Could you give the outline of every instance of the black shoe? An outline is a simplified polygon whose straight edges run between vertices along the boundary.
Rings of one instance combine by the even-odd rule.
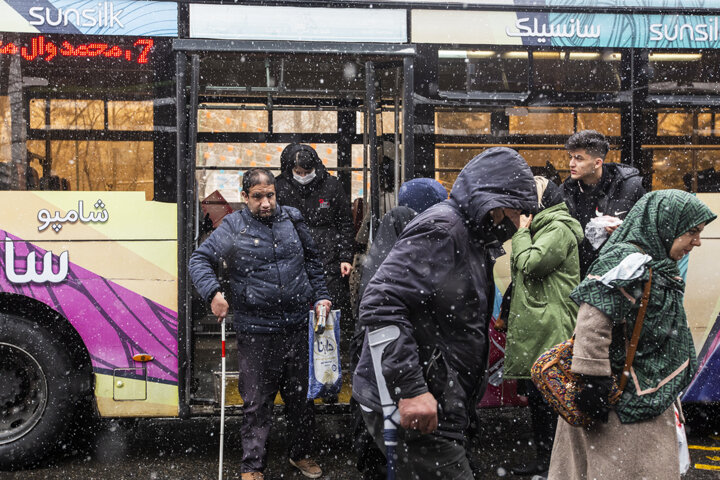
[[[531,475],[544,474],[544,476],[547,476],[547,472],[550,466],[546,464],[539,464],[535,461],[526,464],[522,464],[510,467],[510,471],[513,475],[522,476],[527,476]]]

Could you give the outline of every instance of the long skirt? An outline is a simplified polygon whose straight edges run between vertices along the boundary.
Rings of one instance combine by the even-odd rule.
[[[676,480],[680,478],[678,445],[676,436],[674,411],[671,407],[661,415],[648,421],[629,424],[622,424],[614,412],[610,412],[608,424],[599,423],[588,429],[572,426],[559,417],[551,458],[548,480],[643,480]]]

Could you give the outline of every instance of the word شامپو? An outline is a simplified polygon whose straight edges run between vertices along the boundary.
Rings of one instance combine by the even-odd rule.
[[[61,229],[63,223],[75,223],[79,221],[82,223],[103,223],[107,222],[109,215],[102,200],[100,198],[94,205],[95,208],[102,208],[102,212],[89,212],[86,216],[84,210],[84,202],[79,199],[77,210],[70,210],[63,216],[56,210],[54,217],[47,208],[38,211],[37,219],[43,224],[38,227],[38,231],[42,231],[52,224],[53,229],[57,234]]]

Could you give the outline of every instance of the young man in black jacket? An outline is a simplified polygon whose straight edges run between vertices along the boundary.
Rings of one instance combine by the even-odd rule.
[[[572,216],[579,221],[584,230],[592,218],[601,215],[605,215],[623,219],[630,209],[645,193],[638,170],[627,165],[604,162],[609,149],[609,144],[603,134],[593,130],[584,130],[574,134],[567,140],[565,147],[570,157],[570,176],[562,185],[564,198]],[[579,245],[581,279],[585,277],[588,269],[600,252],[585,238]],[[609,235],[618,227],[614,226],[606,229]]]
[[[458,176],[448,199],[431,207],[409,223],[367,286],[361,302],[359,323],[371,331],[389,325],[399,326],[400,336],[385,347],[382,368],[390,394],[399,407],[401,427],[398,431],[397,462],[397,478],[401,480],[438,478],[473,479],[464,444],[466,431],[486,382],[489,341],[488,330],[495,289],[492,272],[494,259],[503,253],[501,246],[516,231],[521,213],[536,213],[538,205],[535,181],[528,165],[516,151],[506,148],[491,148],[471,160]],[[381,406],[369,348],[366,340],[354,377],[353,396],[363,407],[365,421],[379,446],[383,448]]]

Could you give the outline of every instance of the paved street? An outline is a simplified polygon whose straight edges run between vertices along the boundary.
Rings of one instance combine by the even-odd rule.
[[[12,480],[179,479],[217,479],[218,419],[197,418],[184,421],[147,419],[138,421],[131,425],[108,424],[99,435],[92,450],[72,453],[50,465],[32,470],[19,472],[0,472],[0,479]],[[472,458],[482,467],[483,478],[522,478],[510,476],[502,466],[533,454],[533,449],[529,442],[527,409],[506,408],[480,411],[482,427]],[[351,425],[350,416],[325,414],[318,416],[320,450],[318,460],[325,471],[324,479],[360,480],[360,476],[354,468],[350,437]],[[717,420],[700,421],[701,428],[689,431],[693,467],[685,479],[692,480],[717,479],[720,471],[720,434],[717,427]],[[267,479],[304,479],[289,465],[284,453],[283,428],[282,421],[277,421],[271,438]],[[230,417],[226,423],[225,479],[239,479],[239,417]]]

